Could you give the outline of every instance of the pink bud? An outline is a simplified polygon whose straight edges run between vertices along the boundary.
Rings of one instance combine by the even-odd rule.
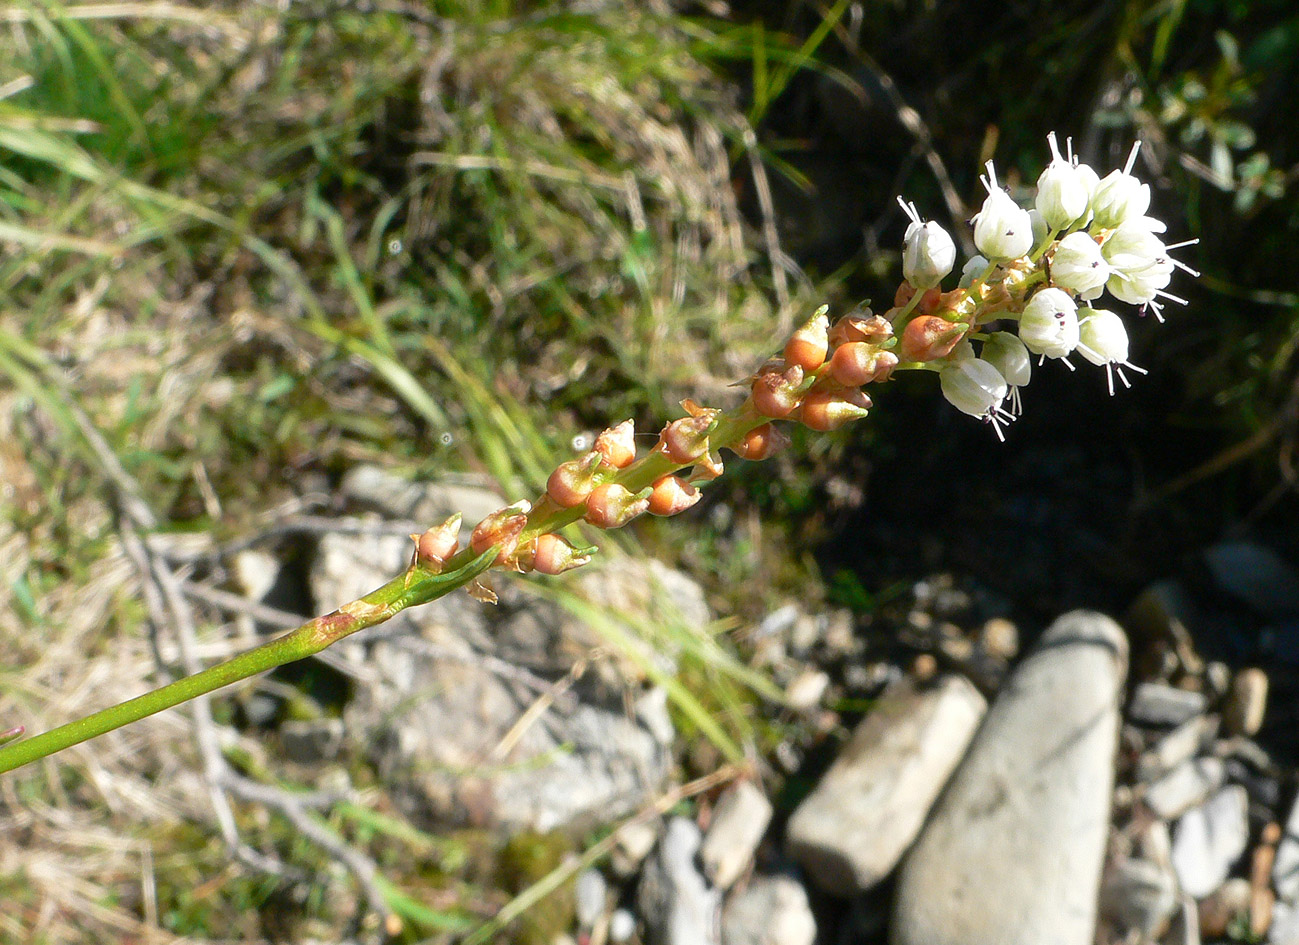
[[[615,468],[623,468],[635,461],[634,422],[628,419],[604,431],[598,436],[593,449],[600,454],[609,465]]]
[[[733,448],[737,455],[749,460],[760,461],[768,458],[778,452],[789,444],[789,438],[770,423],[765,423],[748,432]]]
[[[816,388],[806,396],[801,407],[800,418],[805,425],[814,430],[823,431],[834,430],[853,420],[865,417],[871,404],[870,398],[859,390],[836,390],[832,388]]]
[[[548,479],[546,490],[548,496],[562,508],[572,508],[582,504],[596,484],[595,473],[603,458],[599,452],[593,451],[582,457],[562,463],[554,470]]]
[[[804,371],[797,365],[792,365],[780,374],[774,372],[761,374],[754,380],[752,388],[752,399],[755,408],[760,415],[776,419],[787,417],[797,406],[801,398],[800,387],[804,378]]]
[[[948,356],[964,336],[968,326],[947,321],[938,316],[917,316],[907,324],[902,333],[898,349],[901,360],[910,361],[932,361]]]
[[[893,326],[887,319],[879,315],[860,316],[856,315],[847,315],[838,320],[830,330],[829,337],[831,344],[838,345],[853,342],[863,342],[878,344],[893,336]]]
[[[452,556],[458,548],[460,527],[462,517],[458,512],[441,524],[430,528],[420,535],[415,536],[417,561],[433,571],[439,571],[446,560]]]
[[[898,362],[897,356],[889,351],[881,351],[875,345],[863,342],[849,342],[836,349],[830,363],[830,372],[836,382],[846,387],[853,387],[887,379]]]
[[[791,365],[797,365],[807,372],[813,371],[824,363],[828,348],[828,329],[827,306],[822,306],[804,325],[794,332],[784,347],[784,360]]]
[[[649,498],[648,512],[657,516],[668,516],[677,514],[695,505],[701,499],[701,493],[692,485],[678,477],[669,475],[658,478],[653,485],[653,490]]]
[[[586,500],[586,521],[598,527],[609,529],[621,527],[648,509],[650,488],[634,495],[622,485],[615,483],[605,483],[595,487]]]
[[[713,425],[713,417],[701,415],[677,419],[666,425],[660,436],[660,443],[665,454],[675,463],[684,464],[693,462],[699,457],[707,453],[709,449],[708,433]]]
[[[527,523],[531,505],[525,500],[492,513],[483,519],[474,529],[471,538],[471,547],[476,554],[481,554],[494,545],[500,549],[495,563],[505,563],[513,553],[518,544],[520,536]]]
[[[553,534],[544,534],[531,541],[530,559],[527,563],[539,573],[550,575],[556,575],[583,565],[591,560],[590,550],[579,552],[561,537]]]

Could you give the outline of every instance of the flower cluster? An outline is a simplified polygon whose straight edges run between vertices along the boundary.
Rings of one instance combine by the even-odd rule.
[[[877,314],[864,307],[831,322],[823,305],[787,341],[782,351],[748,379],[749,396],[729,412],[684,401],[685,415],[664,425],[653,448],[638,453],[631,420],[601,432],[588,453],[558,465],[536,502],[520,501],[491,514],[475,527],[467,550],[458,551],[459,518],[454,518],[416,538],[415,565],[438,574],[496,549],[492,562],[507,569],[555,574],[587,563],[595,549],[570,546],[557,532],[580,520],[599,529],[619,528],[641,514],[676,515],[700,500],[698,486],[723,474],[722,448],[748,460],[763,460],[789,442],[774,422],[793,421],[824,432],[866,416],[873,402],[863,388],[906,370],[937,371],[943,396],[961,411],[991,423],[1000,438],[1003,425],[1022,413],[1020,390],[1030,382],[1034,365],[1053,358],[1073,369],[1071,354],[1106,368],[1112,395],[1114,374],[1127,386],[1124,369],[1145,373],[1129,361],[1127,330],[1118,314],[1096,306],[1104,294],[1161,316],[1161,299],[1184,302],[1166,291],[1175,267],[1197,274],[1173,258],[1160,237],[1165,225],[1147,215],[1151,190],[1131,173],[1138,147],[1133,148],[1126,166],[1103,177],[1071,155],[1061,155],[1054,134],[1048,137],[1053,159],[1039,177],[1033,208],[1023,209],[998,183],[991,161],[983,182],[988,195],[971,222],[978,254],[965,263],[954,289],[941,286],[957,265],[956,243],[937,222],[923,220],[914,205],[900,201],[910,221],[904,237],[903,281],[887,311]]]
[[[1168,253],[1196,241],[1166,245],[1161,238],[1166,225],[1149,215],[1150,188],[1131,173],[1141,143],[1134,145],[1125,166],[1102,177],[1070,153],[1062,156],[1054,133],[1048,136],[1052,159],[1038,179],[1032,208],[1021,207],[998,183],[992,161],[982,181],[988,196],[971,222],[978,254],[963,264],[957,289],[943,293],[941,283],[956,267],[953,239],[935,222],[923,222],[913,205],[899,201],[911,221],[904,239],[903,262],[905,281],[886,316],[899,334],[901,353],[939,373],[944,396],[961,411],[992,422],[1000,437],[1002,424],[1022,412],[1019,391],[1032,377],[1032,358],[1060,360],[1072,370],[1071,353],[1105,369],[1111,395],[1115,374],[1128,387],[1124,369],[1145,373],[1129,361],[1128,335],[1122,318],[1100,304],[1104,295],[1152,313],[1162,322],[1162,300],[1186,303],[1167,291],[1174,269],[1198,274]],[[943,340],[941,344],[924,344],[930,338]],[[907,346],[909,336],[921,343]]]

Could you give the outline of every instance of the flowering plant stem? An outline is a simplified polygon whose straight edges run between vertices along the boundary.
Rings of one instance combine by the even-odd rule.
[[[0,747],[0,774],[241,680],[315,654],[352,633],[386,621],[404,609],[436,599],[465,584],[492,565],[493,552],[467,557],[458,569],[434,573],[417,562],[404,573],[374,591],[328,615],[317,617],[280,637],[216,665],[129,700],[22,741]]]
[[[468,548],[459,549],[459,515],[415,537],[415,553],[406,572],[362,598],[221,664],[25,741],[11,741],[22,729],[0,730],[0,774],[263,671],[315,654],[344,637],[468,584],[491,567],[553,575],[586,564],[596,548],[575,549],[555,533],[581,519],[598,528],[619,528],[640,514],[675,515],[700,500],[693,481],[705,482],[723,474],[719,450],[725,447],[748,459],[764,459],[789,440],[769,423],[786,419],[825,432],[866,416],[873,403],[862,387],[887,381],[896,369],[937,371],[944,396],[961,411],[990,423],[998,433],[1023,410],[1018,391],[1033,375],[1029,353],[1064,362],[1075,349],[1088,362],[1105,367],[1111,394],[1115,372],[1128,385],[1122,368],[1145,373],[1128,360],[1128,337],[1119,316],[1089,306],[1103,291],[1161,317],[1159,297],[1185,304],[1165,290],[1175,268],[1196,272],[1167,254],[1170,249],[1154,234],[1165,226],[1147,215],[1150,188],[1131,175],[1136,146],[1122,171],[1115,170],[1103,180],[1069,153],[1063,157],[1052,134],[1049,141],[1054,159],[1039,179],[1035,210],[1020,209],[998,185],[991,161],[984,184],[989,196],[974,221],[974,242],[983,254],[968,261],[970,281],[944,293],[940,283],[955,268],[955,244],[937,223],[923,221],[915,207],[898,198],[911,221],[904,240],[903,267],[906,278],[883,316],[864,308],[830,325],[824,305],[787,341],[782,352],[749,378],[750,395],[729,412],[684,401],[687,416],[666,424],[655,447],[638,458],[631,420],[610,428],[598,437],[591,452],[554,469],[538,502],[520,501],[490,514],[474,528]],[[1019,332],[990,330],[1000,321]],[[1034,240],[1034,213],[1042,236]],[[495,598],[484,588],[475,596]]]
[[[33,737],[0,746],[0,773],[7,772],[118,728],[255,675],[313,655],[356,632],[384,622],[409,607],[427,603],[475,580],[497,562],[498,550],[493,546],[480,553],[466,547],[439,566],[416,556],[407,570],[383,586],[327,615],[319,616],[278,638],[197,673]],[[635,493],[682,466],[655,450],[619,472],[613,480]],[[555,531],[582,518],[584,508],[563,509],[543,500],[533,509],[522,535],[523,540]],[[718,445],[731,445],[765,421],[746,404],[717,418],[711,436]]]

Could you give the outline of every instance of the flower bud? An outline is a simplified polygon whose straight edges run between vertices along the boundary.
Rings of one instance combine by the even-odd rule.
[[[1052,256],[1049,269],[1052,284],[1080,294],[1085,298],[1094,298],[1101,293],[1110,274],[1110,268],[1103,257],[1101,248],[1087,232],[1079,231],[1066,236],[1059,241]]]
[[[531,505],[525,499],[517,503],[489,514],[474,529],[471,538],[471,547],[476,554],[481,554],[494,546],[499,548],[496,563],[505,563],[511,556],[517,547],[520,535],[527,523]]]
[[[702,497],[700,492],[691,484],[676,476],[665,475],[654,482],[648,503],[648,511],[655,516],[668,516],[677,514],[695,505]]]
[[[1142,218],[1149,207],[1151,196],[1149,185],[1142,183],[1131,173],[1141,142],[1134,143],[1124,170],[1115,170],[1100,180],[1095,189],[1091,202],[1093,216],[1092,227],[1115,228],[1126,222],[1134,222]]]
[[[789,438],[770,423],[765,423],[748,432],[733,448],[737,455],[749,460],[760,461],[768,458],[778,452],[789,444]]]
[[[605,483],[597,486],[587,498],[585,520],[600,528],[611,529],[620,527],[647,510],[649,503],[650,488],[634,495],[622,485],[615,483]]]
[[[1083,308],[1078,311],[1080,339],[1077,350],[1088,362],[1101,366],[1110,363],[1123,363],[1127,361],[1129,350],[1128,334],[1121,318],[1111,311]]]
[[[1032,233],[1032,246],[1041,246],[1045,241],[1050,232],[1050,229],[1041,213],[1035,207],[1029,211],[1030,222]]]
[[[871,402],[870,398],[859,390],[846,390],[823,387],[814,389],[804,398],[800,411],[800,420],[811,429],[824,432],[834,430],[853,420],[867,416]]]
[[[914,309],[921,314],[931,315],[936,313],[942,303],[943,297],[943,293],[939,287],[932,287],[921,292],[921,297]]]
[[[984,343],[979,356],[995,367],[1009,386],[1016,388],[1025,386],[1030,382],[1032,372],[1031,361],[1027,348],[1020,338],[1009,332],[993,332]]]
[[[435,572],[440,571],[445,561],[455,553],[459,544],[459,534],[462,517],[458,512],[439,525],[430,528],[420,535],[412,536],[416,542],[416,561]]]
[[[988,194],[979,213],[974,216],[974,240],[979,252],[992,261],[1017,258],[1029,252],[1033,245],[1033,227],[1028,212],[1019,207],[997,184],[992,162],[988,161],[988,176],[983,182]]]
[[[634,422],[628,419],[604,431],[597,437],[594,448],[611,467],[623,468],[635,461]]]
[[[863,342],[850,342],[837,347],[830,361],[830,372],[835,381],[845,387],[855,387],[865,384],[888,379],[899,360],[893,352],[879,350],[875,345]]]
[[[521,564],[534,569],[539,573],[549,575],[556,575],[589,563],[593,549],[578,551],[562,538],[553,534],[543,534],[533,540],[525,561],[525,555],[520,554]]]
[[[976,358],[945,365],[940,372],[940,385],[945,398],[965,414],[981,418],[989,417],[995,412],[1007,395],[1008,387],[1002,375],[989,362]]]
[[[914,206],[906,204],[899,197],[899,202],[911,221],[904,236],[903,269],[905,280],[918,289],[926,289],[936,285],[954,268],[956,248],[949,234],[936,221],[923,222]]]
[[[690,475],[690,479],[715,479],[721,476],[725,470],[719,456],[710,451],[704,453],[696,459]]]
[[[813,371],[824,363],[829,345],[828,338],[829,321],[827,316],[828,306],[822,305],[809,320],[790,337],[784,348],[784,358],[787,364],[797,365],[805,371]]]
[[[958,285],[959,288],[968,288],[989,266],[989,260],[981,255],[974,255],[963,266]]]
[[[1011,416],[1022,414],[1022,404],[1019,389],[1027,385],[1031,379],[1032,371],[1031,359],[1028,350],[1019,337],[1009,332],[993,332],[983,344],[980,354],[980,358],[995,367],[1009,387],[1010,411]]]
[[[1063,358],[1075,349],[1078,341],[1077,305],[1062,289],[1048,288],[1036,293],[1026,306],[1021,316],[1019,334],[1021,339],[1030,351],[1051,358]]]
[[[776,419],[787,417],[797,406],[801,398],[800,387],[804,379],[804,371],[794,364],[781,373],[773,372],[759,375],[754,381],[752,388],[752,399],[755,408],[760,415]]]
[[[878,344],[893,336],[893,326],[889,320],[879,315],[872,314],[867,316],[850,315],[840,318],[829,331],[829,342],[834,346],[854,342],[862,342]]]
[[[920,316],[911,320],[904,329],[899,342],[898,351],[900,359],[906,361],[931,361],[946,357],[956,346],[965,334],[968,326],[947,321],[936,316]]]
[[[709,451],[709,432],[714,424],[713,417],[705,416],[679,418],[667,424],[661,433],[659,442],[665,454],[675,463],[682,464],[692,463]]]
[[[572,508],[584,503],[586,497],[597,483],[596,472],[604,457],[598,452],[592,451],[582,457],[561,463],[551,474],[547,482],[546,493],[560,508]]]
[[[1050,132],[1048,139],[1053,159],[1038,178],[1035,206],[1050,229],[1063,230],[1087,211],[1090,195],[1087,179],[1079,173],[1079,168],[1060,154],[1055,133]]]
[[[1102,252],[1113,270],[1106,286],[1115,297],[1131,304],[1142,305],[1153,301],[1169,284],[1175,264],[1163,242],[1144,225],[1144,221],[1126,223],[1117,227],[1102,246]]]
[[[1131,386],[1122,368],[1127,368],[1143,375],[1146,371],[1128,361],[1129,341],[1126,328],[1121,318],[1109,310],[1079,309],[1079,324],[1080,338],[1077,350],[1090,363],[1106,367],[1109,392],[1112,396],[1114,392],[1113,376],[1116,372],[1126,388]]]

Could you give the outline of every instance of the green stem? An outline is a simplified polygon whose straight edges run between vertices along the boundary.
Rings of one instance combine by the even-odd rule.
[[[480,555],[461,555],[457,568],[437,574],[417,564],[378,589],[328,615],[318,617],[276,639],[202,671],[31,738],[0,747],[0,773],[6,772],[146,717],[257,674],[315,654],[352,633],[383,622],[408,607],[431,601],[473,580],[493,563],[497,550],[491,549]]]
[[[279,638],[195,674],[31,738],[6,744],[0,737],[0,774],[257,674],[318,653],[344,637],[387,620],[408,607],[430,601],[468,583],[496,563],[497,548],[489,548],[480,554],[467,547],[451,557],[437,574],[417,561],[399,577],[331,614],[315,618]],[[710,433],[712,449],[734,446],[746,433],[765,422],[747,402],[738,409],[719,415]],[[611,478],[636,493],[663,476],[683,467],[655,450]],[[521,538],[525,539],[557,530],[582,518],[584,508],[563,509],[538,503]]]

